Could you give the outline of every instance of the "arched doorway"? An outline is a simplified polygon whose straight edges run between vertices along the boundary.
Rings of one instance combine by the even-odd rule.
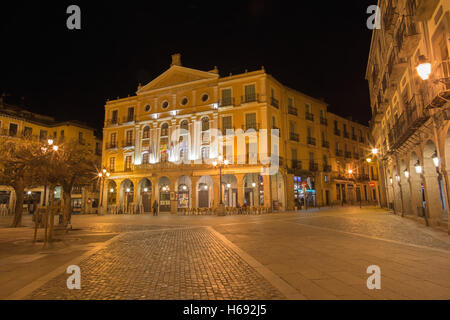
[[[187,176],[180,176],[177,182],[177,207],[183,209],[192,207],[191,206],[191,179]]]
[[[406,215],[411,215],[413,214],[413,210],[411,204],[411,195],[409,182],[408,180],[410,176],[409,170],[407,168],[405,160],[401,160],[400,170],[399,174],[401,178],[401,182],[400,182],[403,198],[403,209],[404,207],[403,213]],[[407,174],[404,173],[407,172]]]
[[[243,182],[244,186],[244,193],[243,197],[245,205],[253,207],[256,206],[264,206],[263,183],[262,175],[261,177],[258,173],[249,173],[244,176]]]
[[[171,207],[170,192],[171,192],[170,187],[170,182],[169,178],[165,177],[161,177],[159,180],[158,186],[159,190],[159,211],[162,212],[169,212],[171,211]]]
[[[211,198],[212,200],[211,194],[213,187],[213,182],[211,177],[209,176],[202,176],[199,180],[197,185],[198,207],[199,208],[208,208],[212,206],[211,203],[212,203]]]
[[[226,174],[222,176],[222,188],[223,196],[222,198],[224,203],[226,207],[237,207],[238,201],[238,196],[237,179],[234,175],[230,174]],[[238,205],[242,206],[242,202]]]
[[[121,183],[120,194],[120,200],[124,213],[128,213],[130,210],[132,203],[133,205],[134,193],[134,186],[131,180],[126,179]]]
[[[140,181],[139,185],[138,202],[142,206],[143,212],[148,213],[152,212],[151,196],[152,198],[152,188],[151,181],[146,178],[145,178]]]
[[[112,180],[111,179],[108,183],[108,187],[107,192],[108,192],[107,201],[108,206],[115,205],[116,205],[117,201],[117,187],[116,183]]]

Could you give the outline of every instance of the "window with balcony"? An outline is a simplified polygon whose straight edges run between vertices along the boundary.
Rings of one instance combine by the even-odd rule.
[[[117,133],[111,133],[110,138],[110,145],[106,147],[111,148],[116,148],[117,146]]]
[[[249,113],[245,115],[246,123],[246,130],[252,129],[257,130],[256,113]]]
[[[133,136],[133,130],[130,130],[126,131],[126,134],[125,147],[129,147],[134,145]]]
[[[127,172],[132,170],[132,156],[126,156],[125,158],[125,162],[124,171],[128,171]]]
[[[113,110],[111,116],[111,124],[117,124],[118,122],[118,110]]]
[[[84,145],[85,143],[84,137],[83,136],[83,132],[79,132],[78,136],[78,140],[79,144]]]
[[[115,162],[116,158],[115,157],[111,157],[109,160],[109,168],[110,172],[115,172]]]
[[[129,107],[128,110],[127,117],[126,121],[127,119],[127,122],[131,122],[134,121],[134,107]]]
[[[338,128],[338,123],[335,119],[334,121],[334,133],[336,136],[340,136],[340,130]]]
[[[311,108],[309,104],[306,104],[305,107],[305,116],[306,120],[313,121],[314,121],[314,116],[311,111]]]
[[[221,93],[222,97],[221,104],[222,107],[231,106],[233,105],[232,92],[231,88],[226,88],[228,89],[222,89]]]
[[[255,85],[253,84],[249,85],[246,85],[244,90],[245,92],[244,101],[245,103],[254,102],[256,101],[256,92]]]
[[[233,129],[232,124],[232,116],[226,116],[222,117],[222,134],[225,135],[227,134],[227,130],[231,130]]]

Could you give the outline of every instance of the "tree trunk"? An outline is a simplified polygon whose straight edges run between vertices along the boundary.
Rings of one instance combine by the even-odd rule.
[[[67,225],[70,220],[72,212],[71,197],[71,191],[72,187],[66,186],[67,187],[63,187],[63,222],[64,226],[68,226]]]
[[[23,203],[24,201],[24,183],[23,179],[18,178],[17,182],[13,185],[14,190],[16,194],[15,209],[13,221],[11,227],[13,228],[20,227],[22,222]]]

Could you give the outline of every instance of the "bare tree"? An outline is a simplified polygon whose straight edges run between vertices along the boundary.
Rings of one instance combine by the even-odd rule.
[[[43,155],[41,143],[35,141],[23,139],[9,138],[0,140],[0,185],[6,185],[10,186],[14,189],[16,196],[14,216],[11,227],[17,227],[21,226],[24,197],[24,192],[25,188],[35,185],[39,182],[39,168],[43,162]]]
[[[71,197],[72,190],[75,185],[90,185],[96,177],[96,168],[98,159],[90,149],[85,146],[80,144],[76,141],[71,141],[60,146],[55,157],[50,158],[45,174],[47,181],[53,185],[59,185],[62,187],[63,207],[63,222],[65,226],[70,220],[72,212]]]

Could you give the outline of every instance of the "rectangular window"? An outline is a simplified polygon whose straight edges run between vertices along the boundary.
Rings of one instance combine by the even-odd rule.
[[[256,101],[256,94],[255,85],[253,84],[251,85],[246,85],[245,88],[245,94],[244,101],[247,102],[252,102]]]
[[[111,122],[113,124],[117,124],[118,122],[118,110],[114,110],[112,111]]]
[[[47,140],[47,131],[45,130],[40,130],[40,140]]]
[[[64,134],[65,134],[64,130],[61,130],[60,135],[60,139],[63,140],[64,138]]]
[[[109,168],[111,172],[114,172],[115,170],[115,157],[111,157],[110,159]]]
[[[117,146],[117,133],[111,133],[111,134],[110,138],[111,137],[110,145],[113,149],[114,148]]]
[[[246,114],[246,130],[251,129],[257,130],[256,117],[256,113],[248,113],[250,114]]]
[[[83,133],[81,132],[79,132],[79,136],[78,137],[79,143],[83,145],[84,144]]]
[[[134,121],[134,107],[129,107],[128,110],[127,121],[129,122]]]
[[[305,109],[306,113],[310,113],[311,109],[310,111],[310,105],[309,104],[305,104]]]
[[[144,164],[148,164],[149,162],[149,153],[147,152],[143,154],[142,157],[142,163]]]
[[[288,99],[288,107],[293,107],[294,105],[293,100],[290,96]]]
[[[222,101],[221,105],[224,106],[228,106],[233,105],[232,97],[232,93],[231,88],[227,88],[222,90]]]
[[[30,138],[32,135],[32,128],[30,127],[24,127],[24,137]]]
[[[226,117],[222,117],[222,131],[225,136],[227,132],[227,130],[232,130],[232,116],[224,116]]]
[[[294,169],[298,167],[298,157],[296,148],[291,150],[292,154],[292,168],[294,168]]]
[[[18,125],[13,123],[10,123],[9,130],[9,135],[12,136],[17,136],[18,130]]]
[[[131,146],[133,143],[133,132],[132,130],[128,130],[126,133],[126,146]]]
[[[125,161],[125,171],[131,171],[132,161],[132,156],[126,156]]]

